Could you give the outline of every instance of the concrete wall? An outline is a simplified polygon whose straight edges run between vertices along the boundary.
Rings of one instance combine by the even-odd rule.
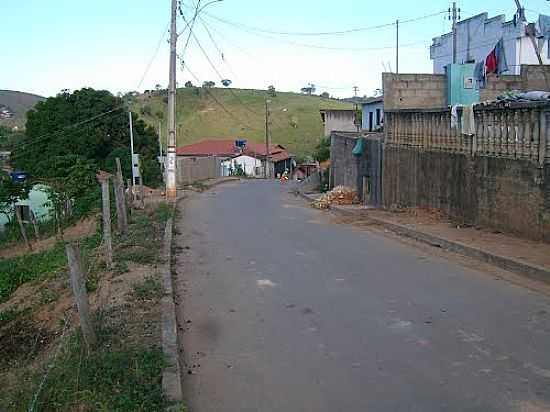
[[[332,133],[331,138],[331,186],[333,187],[341,185],[357,189],[358,177],[361,171],[364,166],[361,161],[361,157],[354,156],[352,152],[356,144],[360,134],[356,133],[345,134],[337,133]]]
[[[472,225],[486,227],[536,240],[550,241],[550,165],[546,164],[541,170],[531,161],[492,157],[470,157],[465,155],[393,146],[387,146],[384,151],[383,187],[384,191],[384,206],[427,207],[440,209],[457,221]]]
[[[222,175],[222,159],[217,157],[190,157],[178,156],[177,161],[177,182],[178,186],[190,184],[199,181],[221,177]]]
[[[324,128],[325,137],[329,137],[333,131],[356,132],[357,128],[354,123],[354,114],[353,110],[322,110],[321,113],[325,115]]]
[[[384,102],[382,101],[373,103],[363,104],[362,109],[362,129],[366,131],[375,131],[378,127],[383,126],[383,118]],[[377,125],[377,110],[380,110],[381,122]],[[373,125],[370,124],[370,113],[372,113],[373,119]]]
[[[383,73],[384,103],[384,110],[421,108],[426,109],[439,108],[447,106],[447,83],[445,75],[420,74],[403,74]]]
[[[384,110],[413,109],[430,109],[447,107],[447,80],[446,75],[434,74],[401,74],[383,73],[384,99]],[[489,76],[486,87],[480,90],[480,102],[494,100],[506,90],[550,90],[550,65],[522,65],[520,75]]]

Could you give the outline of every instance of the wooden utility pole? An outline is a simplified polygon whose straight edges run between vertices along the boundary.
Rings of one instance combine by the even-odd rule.
[[[270,129],[271,119],[271,110],[269,104],[272,102],[268,98],[265,102],[265,136],[266,154],[264,172],[264,177],[267,179],[271,177],[270,174],[269,160],[270,158],[270,147],[271,133]]]
[[[65,246],[69,268],[71,284],[78,312],[83,336],[88,349],[88,350],[96,344],[97,340],[90,318],[89,304],[86,286],[85,277],[82,269],[80,249],[78,245],[67,243]]]
[[[116,157],[116,161],[117,171],[115,177],[115,195],[117,214],[117,226],[119,233],[126,234],[128,230],[128,219],[127,215],[126,202],[124,190],[124,183],[120,159]]]
[[[176,183],[176,93],[176,80],[177,72],[176,68],[177,50],[177,22],[178,0],[172,0],[171,11],[170,46],[169,80],[168,101],[168,139],[167,150],[166,173],[166,193],[167,199],[175,200],[177,196]]]
[[[103,172],[97,175],[98,181],[100,182],[102,190],[102,205],[103,227],[103,240],[105,244],[105,254],[107,266],[111,270],[113,267],[113,258],[112,239],[111,224],[110,201],[110,195],[109,182],[111,175]]]
[[[22,237],[23,237],[25,244],[29,251],[32,251],[32,246],[28,238],[25,227],[23,221],[22,212],[22,208],[19,206],[15,206],[16,216]]]

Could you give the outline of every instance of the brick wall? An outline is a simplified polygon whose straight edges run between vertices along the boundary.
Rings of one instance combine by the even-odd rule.
[[[384,206],[427,207],[440,209],[459,222],[477,226],[486,227],[536,240],[550,241],[550,164],[541,169],[531,161],[493,157],[471,157],[461,154],[419,150],[414,148],[387,146],[384,151],[383,187],[384,191]]]
[[[383,73],[384,99],[384,110],[409,109],[430,109],[447,107],[447,80],[445,75],[439,74],[401,74]],[[480,98],[481,102],[494,100],[506,90],[550,90],[550,65],[522,65],[520,76],[508,75],[498,77],[490,75],[486,88],[480,90]]]

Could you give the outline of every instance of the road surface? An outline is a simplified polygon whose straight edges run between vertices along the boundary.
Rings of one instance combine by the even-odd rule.
[[[485,411],[550,411],[550,298],[538,293],[512,284],[440,256],[435,256],[375,231],[334,223],[327,213],[314,210],[288,193],[288,187],[275,182],[258,181],[228,184],[197,195],[184,202],[178,218],[177,284],[182,355],[185,359],[184,392],[191,412],[226,412]]]

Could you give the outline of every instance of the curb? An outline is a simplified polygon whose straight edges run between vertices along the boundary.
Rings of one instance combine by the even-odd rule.
[[[454,241],[452,241],[419,231],[405,226],[392,223],[379,219],[363,215],[360,217],[369,222],[380,225],[386,229],[397,234],[432,246],[437,247],[488,263],[505,270],[536,280],[550,283],[550,270],[540,266],[524,262],[519,260],[498,255]],[[344,209],[337,206],[331,206],[329,211],[333,213],[345,216],[357,216],[356,212]],[[316,201],[315,197],[298,191],[297,195],[310,202]]]
[[[174,292],[171,271],[171,250],[173,234],[173,217],[166,222],[163,244],[161,269],[163,278],[163,284],[165,293],[161,301],[162,321],[162,347],[167,364],[162,375],[162,387],[167,400],[171,403],[179,403],[183,401],[180,368],[178,357],[178,347],[176,315],[176,308],[174,300]]]

